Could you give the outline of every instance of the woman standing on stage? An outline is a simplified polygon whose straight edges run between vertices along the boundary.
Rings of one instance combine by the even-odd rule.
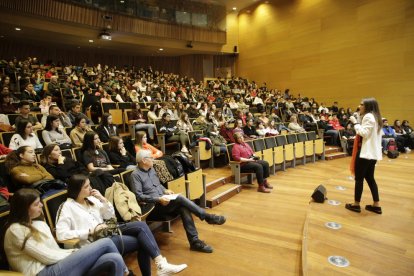
[[[366,98],[368,99],[363,99],[359,107],[361,118],[357,120],[354,116],[350,116],[350,120],[353,124],[357,135],[354,141],[354,145],[351,166],[351,172],[355,174],[355,182],[354,203],[345,204],[346,209],[356,212],[361,212],[360,204],[363,188],[363,181],[366,180],[371,191],[373,199],[373,205],[366,205],[365,209],[369,211],[381,214],[382,210],[379,204],[379,197],[378,188],[374,176],[376,160],[382,160],[381,144],[382,134],[381,136],[382,120],[378,104],[375,98]]]

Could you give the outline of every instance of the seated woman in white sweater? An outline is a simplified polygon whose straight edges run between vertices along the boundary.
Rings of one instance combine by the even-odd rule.
[[[125,263],[111,240],[106,238],[100,240],[79,250],[73,249],[61,249],[56,242],[48,226],[43,220],[42,205],[37,191],[33,189],[20,189],[15,193],[11,199],[10,212],[9,218],[5,228],[4,245],[4,249],[10,266],[13,271],[17,271],[29,276],[62,275],[99,275],[104,272],[112,276],[117,276],[122,275],[127,271]]]
[[[23,120],[20,120],[16,127],[16,132],[11,138],[11,140],[9,146],[10,149],[15,150],[22,146],[29,146],[36,150],[37,149],[42,149],[43,147],[38,138],[33,132],[33,126],[31,122],[30,124],[30,121],[26,119],[21,119]]]
[[[80,244],[82,246],[90,243],[88,239],[91,234],[100,228],[105,227],[104,220],[115,217],[114,207],[96,189],[92,189],[88,177],[84,175],[79,174],[71,177],[68,183],[68,198],[62,206],[60,215],[57,219],[56,228],[56,233],[58,240],[63,240],[77,238],[81,239]],[[168,275],[180,272],[188,266],[184,264],[180,265],[173,265],[168,263],[166,259],[162,256],[152,233],[145,222],[137,221],[125,223],[119,225],[122,236],[115,235],[110,238],[115,244],[120,252],[128,253],[137,251],[137,257],[142,276],[151,275],[151,265],[150,260],[153,259],[157,267],[157,275]]]
[[[60,118],[54,115],[48,115],[47,117],[45,129],[42,132],[42,137],[46,145],[54,144],[58,144],[59,146],[64,144],[70,146],[72,145],[72,142],[70,138],[67,134],[64,129],[62,130],[59,129],[60,125]]]

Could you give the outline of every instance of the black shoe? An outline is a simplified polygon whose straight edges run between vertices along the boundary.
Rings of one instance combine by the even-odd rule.
[[[353,205],[349,203],[345,205],[345,208],[351,211],[359,213],[361,212],[361,209],[359,205]]]
[[[378,214],[382,214],[382,208],[377,206],[370,205],[366,205],[365,208],[367,210]]]
[[[212,224],[221,225],[225,223],[226,222],[226,218],[223,216],[219,216],[212,214],[208,215],[207,215],[205,219],[208,224]]]
[[[195,241],[191,243],[190,248],[190,250],[195,251],[197,251],[205,253],[211,253],[213,252],[213,248],[205,243],[204,241],[198,239],[198,240]]]

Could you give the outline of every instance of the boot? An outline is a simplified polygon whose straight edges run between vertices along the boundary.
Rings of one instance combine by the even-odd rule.
[[[261,185],[259,186],[257,191],[259,192],[266,193],[270,193],[271,191],[271,190],[266,188],[264,185]]]

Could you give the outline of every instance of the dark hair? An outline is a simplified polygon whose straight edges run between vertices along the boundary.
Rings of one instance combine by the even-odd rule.
[[[75,121],[75,126],[78,126],[82,119],[85,119],[86,122],[86,119],[81,116],[77,116],[76,115],[75,119],[74,123]]]
[[[94,139],[95,135],[98,135],[93,131],[88,131],[84,136],[83,144],[82,145],[81,152],[83,152],[87,150],[94,150],[96,149],[94,143]]]
[[[5,227],[5,231],[9,228],[12,223],[18,223],[29,228],[30,232],[25,236],[21,249],[22,251],[25,247],[26,243],[29,238],[33,236],[36,240],[40,240],[40,234],[38,230],[34,228],[31,224],[31,220],[29,216],[29,211],[30,205],[37,200],[40,196],[39,192],[34,189],[24,188],[20,189],[14,193],[10,200],[10,211],[7,222]],[[43,216],[40,216],[39,219],[43,219]]]
[[[27,137],[25,131],[26,128],[29,123],[32,123],[27,119],[21,119],[16,126],[16,130],[15,133],[19,134],[23,139],[27,139]]]
[[[67,197],[76,200],[83,186],[88,178],[88,176],[87,175],[79,174],[75,174],[68,180]],[[89,200],[88,203],[91,203]]]
[[[162,119],[163,121],[166,120],[166,117],[171,115],[167,112],[165,112],[164,114],[163,112]]]
[[[404,124],[409,124],[409,121],[407,120],[403,120],[402,122],[402,126],[406,125]]]
[[[60,120],[59,117],[58,117],[54,115],[48,115],[46,120],[46,124],[45,129],[46,131],[50,131],[54,130],[52,129],[52,125],[55,120]],[[61,134],[61,132],[57,127],[56,131]]]
[[[41,162],[43,165],[47,164],[49,160],[49,156],[56,146],[58,146],[57,144],[53,143],[44,147],[41,156]]]
[[[81,104],[75,101],[71,104],[71,109],[75,108],[78,104],[79,105]]]
[[[135,143],[140,146],[142,147],[142,139],[146,134],[146,132],[142,131],[137,131],[136,134],[136,141]]]
[[[374,98],[365,98],[367,99],[363,99],[362,102],[364,104],[365,110],[365,114],[361,114],[364,115],[368,113],[372,113],[373,114],[378,125],[378,132],[380,132],[383,126],[382,119],[382,115],[381,117],[379,106],[377,100]]]
[[[12,97],[10,93],[8,92],[1,92],[0,95],[0,103],[4,103],[4,98],[7,97]]]
[[[56,107],[59,107],[55,104],[51,105],[49,107],[49,115],[51,110],[52,109]]]
[[[122,138],[118,136],[111,136],[109,142],[109,151],[115,152],[119,152],[118,145],[120,140],[121,142]]]
[[[20,108],[26,105],[29,105],[30,107],[30,103],[28,101],[24,100],[22,101],[20,101],[18,105],[18,108]]]
[[[43,98],[43,99],[47,97],[51,97],[53,96],[49,93],[45,93],[42,98]]]
[[[31,147],[29,146],[22,146],[17,149],[9,153],[6,157],[5,161],[5,165],[9,172],[10,172],[11,169],[19,165],[21,161],[20,154],[22,154],[26,152],[27,148]]]
[[[100,123],[101,126],[109,126],[108,119],[111,115],[112,116],[110,113],[103,113]]]

